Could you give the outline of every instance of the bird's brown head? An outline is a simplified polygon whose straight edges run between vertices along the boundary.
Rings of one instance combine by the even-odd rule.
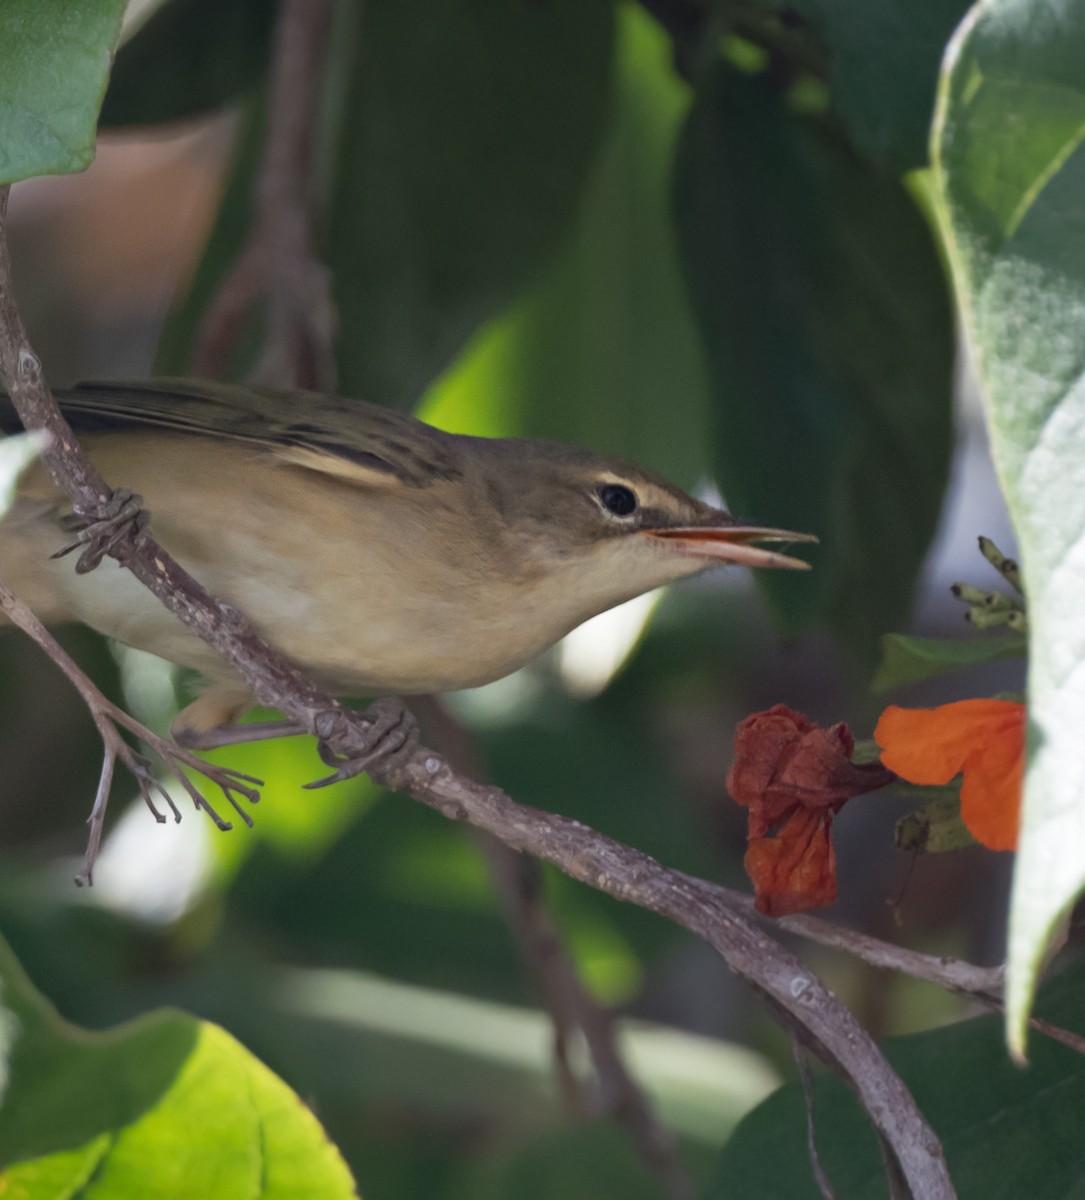
[[[487,493],[486,508],[499,511],[505,531],[523,547],[526,567],[533,565],[541,574],[564,579],[591,600],[596,612],[673,580],[725,564],[806,570],[809,563],[758,543],[815,543],[815,536],[738,521],[728,513],[696,499],[652,471],[560,443],[511,439],[487,443],[482,481]]]

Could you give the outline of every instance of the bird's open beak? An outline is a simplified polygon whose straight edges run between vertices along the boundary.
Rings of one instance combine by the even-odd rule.
[[[749,524],[737,524],[729,526],[688,527],[642,530],[644,536],[665,540],[676,550],[688,555],[710,561],[756,567],[810,570],[810,564],[800,559],[758,546],[756,542],[784,542],[815,543],[819,540],[815,535]]]

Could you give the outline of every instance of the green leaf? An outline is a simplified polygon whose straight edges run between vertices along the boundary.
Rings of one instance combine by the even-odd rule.
[[[1009,1062],[1001,1036],[1000,1019],[992,1014],[932,1032],[893,1039],[885,1045],[886,1056],[912,1092],[941,1141],[958,1195],[993,1200],[1057,1200],[1077,1194],[1081,1182],[1080,1115],[1085,1109],[1085,1056],[1047,1038],[1037,1041],[1028,1071]],[[751,1196],[763,1200],[819,1200],[806,1147],[806,1109],[798,1083],[782,1088],[744,1120],[724,1150],[704,1200]],[[837,1195],[853,1200],[881,1200],[886,1194],[884,1166],[872,1128],[852,1096],[836,1079],[823,1075],[815,1084],[818,1153]],[[1085,995],[1085,975],[1080,966],[1050,984],[1042,1010],[1047,1020],[1081,1034]]]
[[[376,402],[410,408],[481,324],[508,305],[554,256],[576,213],[606,118],[614,21],[612,0],[563,0],[511,4],[504,0],[368,0],[350,50],[353,56],[335,156],[325,250],[335,269],[335,294],[343,331],[338,348],[341,389]]]
[[[968,0],[865,0],[796,0],[794,8],[822,28],[831,52],[830,86],[833,104],[843,116],[857,145],[871,158],[885,160],[901,170],[927,165],[930,124],[934,109],[940,64],[949,36],[968,8]]]
[[[720,64],[703,79],[684,136],[677,167],[677,218],[686,276],[711,365],[716,406],[715,449],[719,479],[732,512],[821,536],[810,575],[762,572],[758,580],[791,630],[825,621],[863,662],[872,662],[877,635],[903,622],[919,567],[933,533],[946,480],[951,436],[952,322],[943,273],[927,226],[903,185],[856,158],[833,126],[787,112],[764,78],[745,77]]]
[[[1056,0],[1039,7],[1017,0],[994,0],[976,7],[955,38],[943,81],[935,134],[936,180],[954,272],[987,404],[992,450],[1018,538],[1029,614],[1029,764],[1010,918],[1008,997],[1009,1035],[1016,1050],[1023,1048],[1027,1012],[1049,935],[1085,885],[1085,744],[1080,733],[1085,723],[1085,492],[1085,214],[1080,198],[1085,192],[1085,9],[1073,0]]]
[[[87,168],[94,156],[96,122],[125,7],[125,0],[5,0],[0,7],[0,185],[40,175],[74,172]]]
[[[1025,656],[1028,642],[1023,636],[1012,634],[995,637],[977,637],[962,639],[929,638],[898,634],[887,634],[881,639],[882,659],[871,685],[873,692],[882,693],[903,685],[1001,658]]]
[[[155,124],[193,116],[225,106],[243,96],[263,75],[267,66],[271,36],[278,8],[277,0],[172,0],[160,7],[119,51],[102,108],[102,127]]]
[[[916,810],[899,819],[894,830],[894,844],[898,850],[916,854],[936,854],[972,847],[978,844],[961,817],[961,799],[959,786],[915,789],[916,794],[921,791],[931,794],[932,798]]]
[[[356,1196],[348,1170],[311,1113],[287,1086],[218,1026],[164,1009],[100,1034],[67,1024],[34,990],[6,945],[0,942],[0,1035],[6,1084],[0,1109],[0,1191],[32,1200],[91,1194],[98,1200],[144,1196],[258,1197],[263,1200]]]
[[[669,179],[676,138],[689,105],[689,88],[674,75],[669,40],[638,6],[621,8],[612,115],[577,223],[560,258],[526,297],[484,330],[468,350],[428,393],[422,416],[444,427],[497,436],[536,436],[560,438],[644,463],[691,488],[708,473],[708,388],[703,353],[682,282],[670,218]]]

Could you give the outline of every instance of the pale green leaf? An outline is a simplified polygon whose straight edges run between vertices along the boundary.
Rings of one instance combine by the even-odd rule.
[[[1026,1017],[1049,935],[1085,885],[1085,577],[1085,204],[1085,70],[1085,8],[1076,0],[991,0],[977,5],[956,35],[947,59],[935,129],[936,183],[960,298],[986,397],[994,456],[1018,537],[1030,618],[1029,769],[1010,920],[1008,1010],[1011,1045],[1023,1049]]]

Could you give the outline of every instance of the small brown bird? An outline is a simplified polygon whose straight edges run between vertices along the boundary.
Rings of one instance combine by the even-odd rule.
[[[57,394],[63,411],[107,480],[142,496],[153,536],[214,595],[241,610],[266,637],[325,688],[338,695],[361,696],[442,692],[486,684],[524,665],[586,619],[657,586],[719,564],[806,569],[807,563],[752,543],[815,541],[811,536],[739,522],[644,469],[558,442],[454,436],[382,407],[323,395],[183,380],[90,385]],[[236,719],[254,700],[241,679],[127,572],[108,559],[90,574],[76,574],[71,558],[49,559],[69,539],[60,523],[71,508],[39,465],[23,476],[17,501],[0,526],[0,577],[48,623],[79,621],[119,641],[200,671],[209,689],[178,716],[174,731],[190,742]],[[19,430],[11,407],[0,401],[0,431]]]

